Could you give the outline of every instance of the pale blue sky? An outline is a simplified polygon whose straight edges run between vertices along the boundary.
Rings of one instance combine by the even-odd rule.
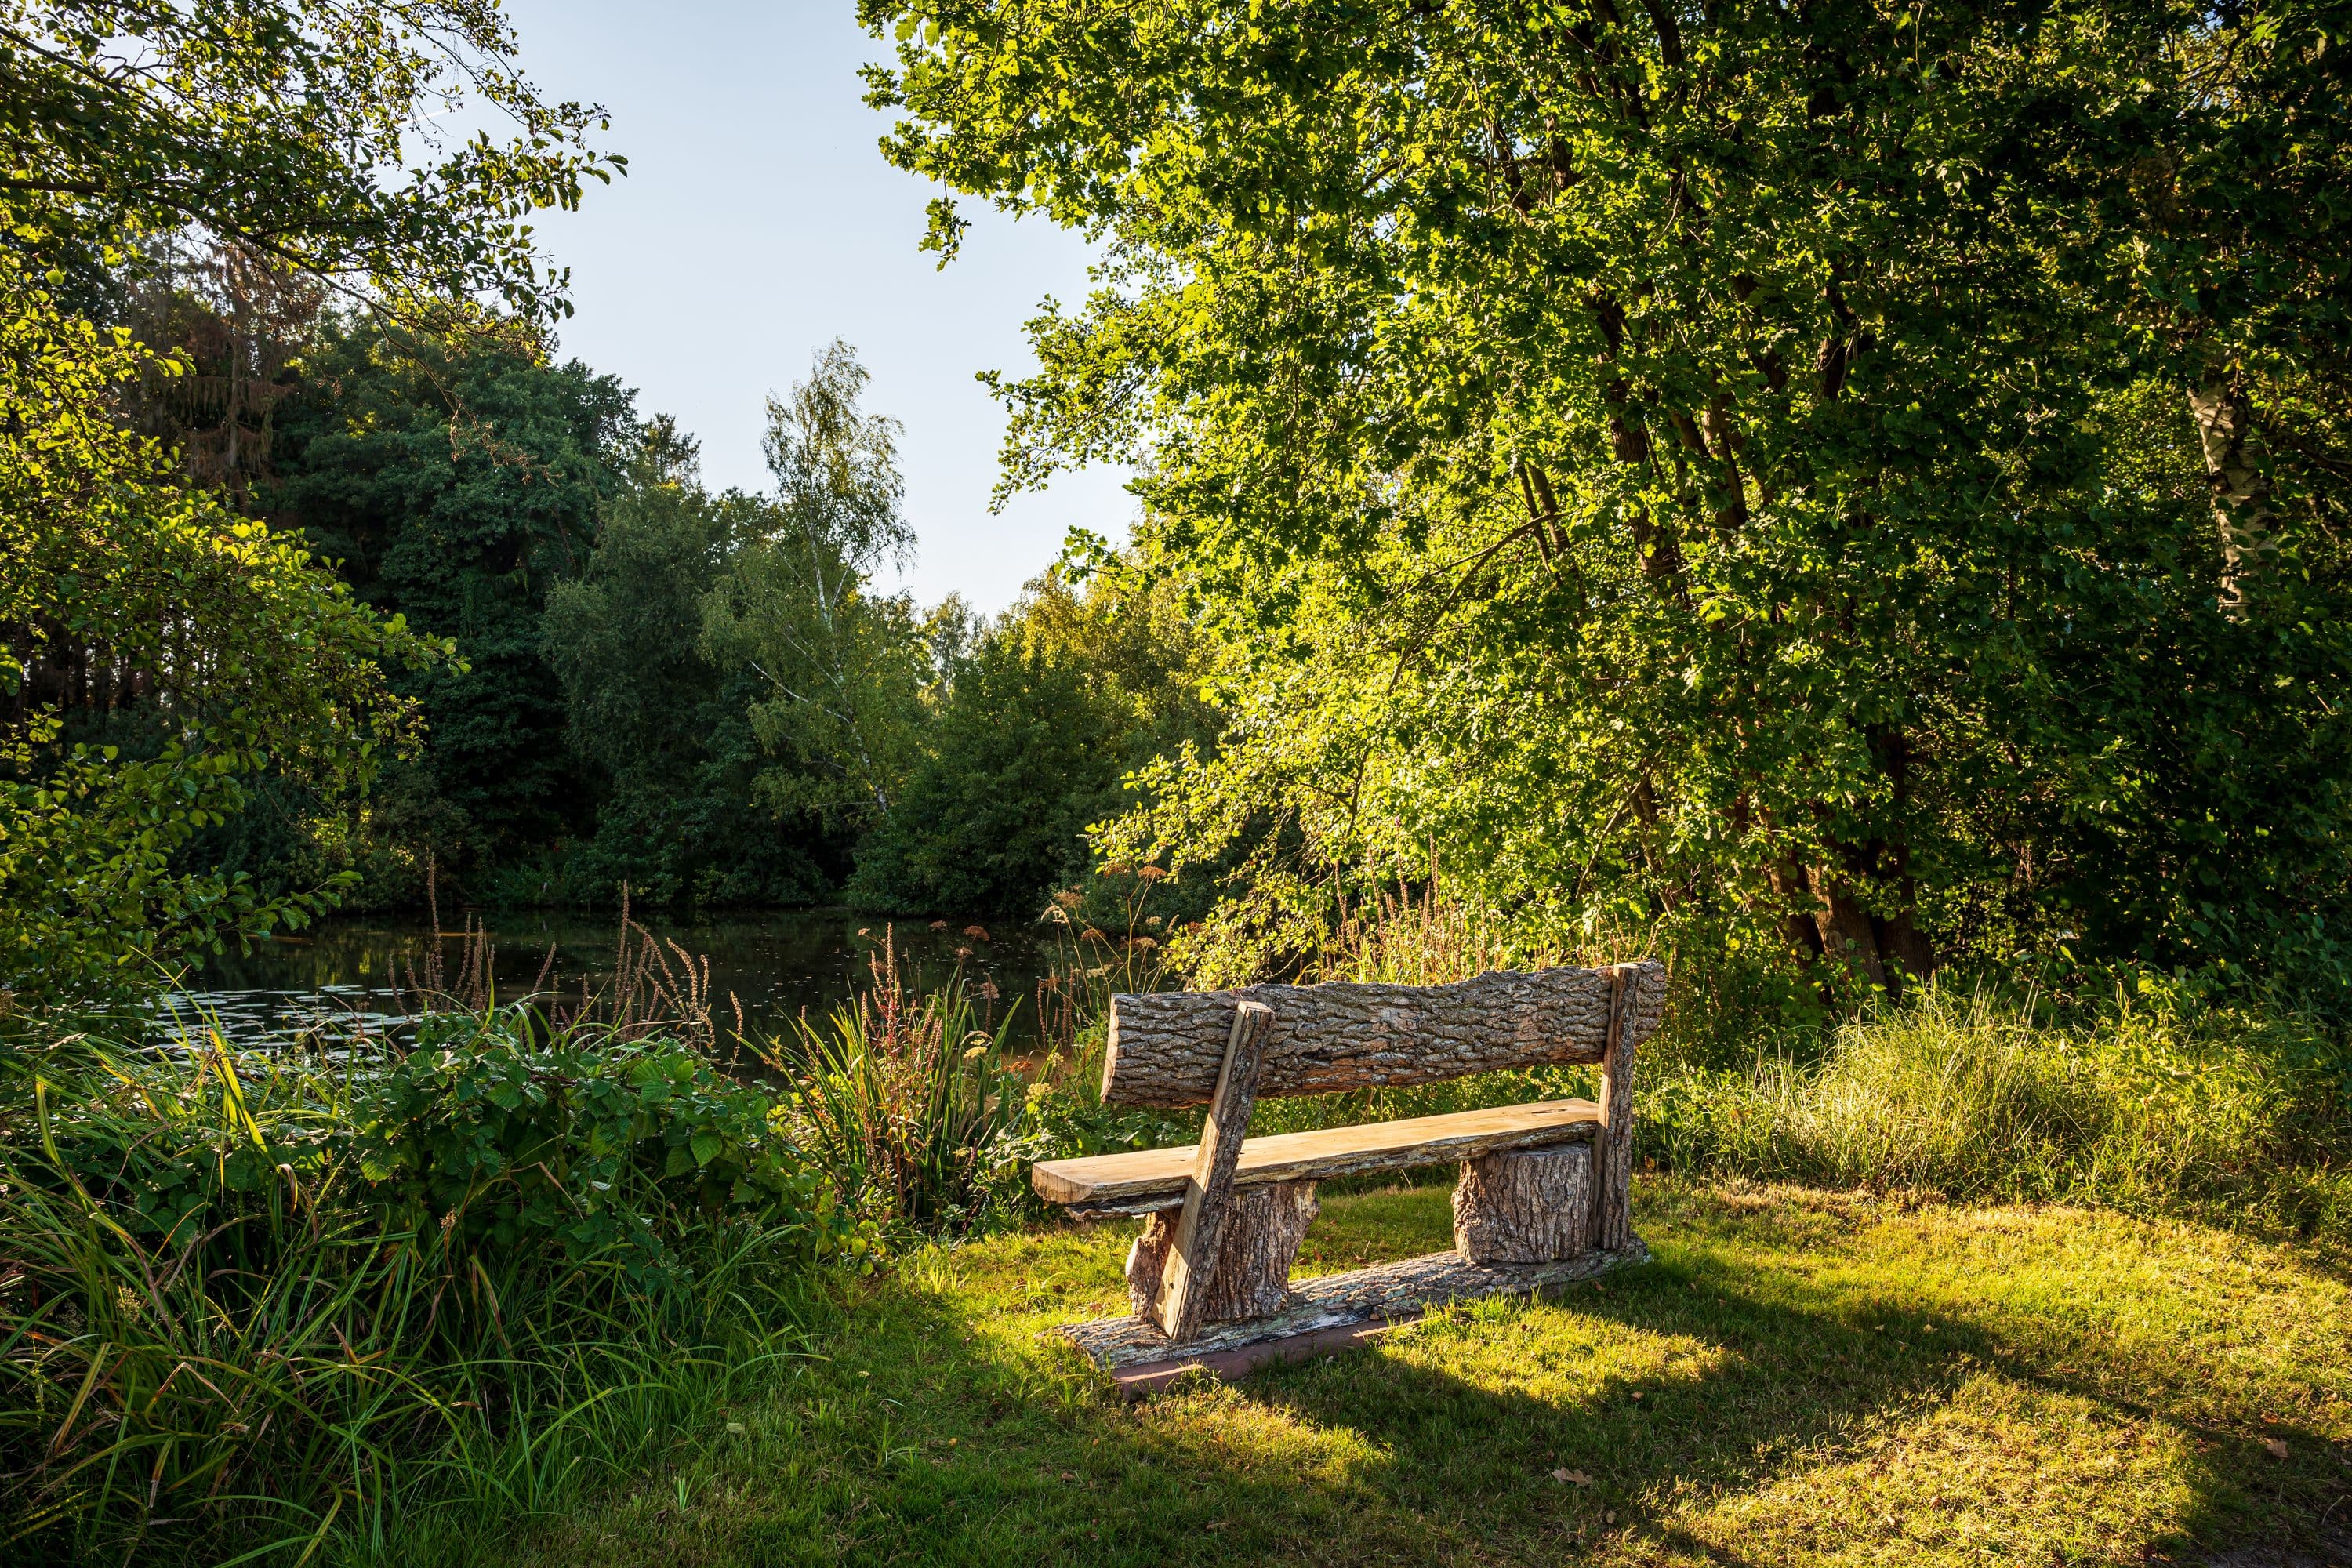
[[[591,191],[581,213],[551,215],[541,226],[548,251],[572,268],[576,315],[562,330],[562,350],[639,389],[641,409],[670,413],[701,440],[706,479],[715,486],[766,487],[759,444],[763,397],[803,375],[814,349],[838,335],[854,344],[872,374],[867,405],[903,421],[907,506],[921,551],[906,581],[926,603],[958,590],[983,609],[999,609],[1055,557],[1072,523],[1119,539],[1134,509],[1119,471],[1089,470],[988,513],[1003,414],[972,376],[984,368],[1020,373],[1031,365],[1020,327],[1047,293],[1071,304],[1084,296],[1087,254],[1082,240],[1036,219],[1015,223],[965,203],[975,221],[959,258],[942,272],[917,247],[933,188],[886,164],[875,145],[888,119],[863,106],[856,68],[884,51],[856,27],[851,0],[702,0],[653,6],[614,0],[507,0],[527,70],[549,97],[603,101],[613,114],[607,146],[630,159],[629,177]]]

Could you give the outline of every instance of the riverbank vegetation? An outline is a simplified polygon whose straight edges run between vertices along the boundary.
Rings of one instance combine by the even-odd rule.
[[[1048,1470],[1126,1426],[1080,1369],[1029,1337],[1046,1320],[1111,1310],[1124,1237],[1071,1233],[1026,1195],[1032,1161],[1196,1137],[1193,1119],[1101,1106],[1097,1016],[1062,1058],[1014,1065],[958,994],[912,996],[880,977],[866,1003],[774,1041],[730,1040],[674,984],[574,1016],[443,997],[405,1038],[305,1056],[200,1038],[172,1050],[92,1032],[11,1034],[0,1128],[0,1480],[26,1553],[319,1549],[328,1560],[526,1561],[596,1539],[625,1552],[700,1539],[734,1552],[747,1528],[828,1533],[871,1508],[926,1510],[933,1480],[1010,1523],[940,1514],[940,1551],[979,1528],[1038,1547],[1066,1529]],[[2352,1053],[2326,1030],[2156,988],[2029,999],[1933,988],[1735,1066],[1709,1060],[1709,1036],[1668,1027],[1643,1064],[1639,1212],[1662,1264],[1608,1289],[1610,1322],[1755,1353],[1826,1390],[1821,1454],[1765,1482],[1728,1458],[1715,1503],[1756,1481],[1792,1531],[1802,1497],[1978,1535],[2071,1541],[2059,1502],[1962,1486],[1937,1465],[1970,1463],[1909,1424],[1960,1421],[1962,1447],[2113,1449],[2116,1401],[2158,1409],[2153,1471],[2079,1476],[2116,1540],[2313,1542],[2311,1500],[2339,1497],[2324,1445],[2350,1437],[2323,1333],[2218,1404],[2179,1405],[2162,1368],[2130,1359],[2057,1390],[2104,1332],[2151,1348],[2158,1319],[2242,1346],[2274,1331],[2220,1315],[2222,1300],[2341,1315],[2329,1283],[2352,1237]],[[1291,1408],[1303,1376],[1378,1425],[1437,1419],[1424,1398],[1551,1400],[1522,1387],[1529,1367],[1577,1367],[1572,1410],[1605,1394],[1613,1356],[1583,1305],[1485,1310],[1400,1338],[1371,1370],[1277,1374],[1265,1392],[1183,1396],[1161,1420],[1290,1424],[1311,1450],[1326,1417]],[[1622,1468],[1565,1413],[1556,1458],[1519,1478],[1597,1549],[1665,1529],[1705,1500]],[[1446,1244],[1443,1190],[1336,1184],[1306,1265],[1333,1268]],[[1590,1090],[1578,1068],[1269,1106],[1269,1131]],[[1874,1344],[1898,1306],[1917,1353],[1991,1401],[1980,1410],[1940,1383],[1886,1405]],[[1758,1277],[1837,1298],[1834,1327],[1767,1331]],[[2113,1329],[2034,1314],[2064,1254]],[[1926,1442],[1916,1483],[1858,1494],[1874,1456]],[[1083,1475],[1146,1487],[1150,1445],[1087,1458]],[[1277,1488],[1226,1521],[1244,1532],[1276,1528]],[[1696,1437],[1696,1403],[1652,1434],[1662,1453]],[[1682,1289],[1720,1296],[1675,1330]],[[522,1545],[505,1528],[512,1511],[549,1521]],[[1050,1410],[1085,1439],[1028,1430]],[[1408,1397],[1390,1385],[1417,1368],[1433,1382]],[[1557,1468],[1594,1478],[1564,1491],[1544,1481]]]
[[[848,345],[830,344],[768,409],[769,490],[711,492],[690,436],[558,348],[564,298],[525,220],[622,173],[594,107],[542,102],[494,5],[236,0],[200,8],[53,2],[12,8],[0,286],[0,1557],[283,1563],[1292,1554],[1303,1539],[1344,1560],[2341,1557],[2352,1081],[2352,647],[2343,29],[2326,7],[1512,11],[1299,5],[1080,18],[1060,7],[859,5],[893,62],[867,74],[901,166],[1104,240],[1099,292],[1034,323],[1038,373],[1010,383],[1009,486],[1097,457],[1134,459],[1142,515],[1122,547],[1085,532],[1002,615],[899,595],[901,442]],[[1635,1211],[1659,1262],[1565,1301],[1447,1313],[1359,1354],[1128,1412],[1036,1330],[1118,1302],[1121,1231],[1062,1227],[1027,1192],[1035,1159],[1184,1142],[1193,1121],[1104,1107],[1097,1091],[1112,989],[1265,978],[1407,981],[1645,953],[1666,961],[1669,1019],[1641,1064]],[[256,1046],[162,1026],[151,1000],[189,954],[413,900],[619,908],[604,987],[500,993],[478,926],[453,976],[436,934],[394,1026]],[[839,1013],[758,1035],[635,912],[837,897],[879,911],[1044,918],[1063,947],[1021,1058],[984,980],[913,993],[877,919],[872,984]],[[1442,1247],[1442,1194],[1334,1183],[1311,1269]],[[1263,1108],[1264,1132],[1589,1090],[1589,1073],[1546,1070]],[[508,129],[455,144],[429,133],[452,93]]]

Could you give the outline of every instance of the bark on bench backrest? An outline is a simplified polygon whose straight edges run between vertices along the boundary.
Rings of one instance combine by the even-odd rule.
[[[1528,973],[1496,972],[1444,986],[1343,983],[1305,986],[1265,984],[1229,990],[1114,995],[1102,1089],[1107,1103],[1171,1110],[1206,1104],[1215,1094],[1239,1001],[1258,1001],[1273,1008],[1274,1020],[1256,1082],[1256,1098],[1277,1098],[1445,1080],[1486,1071],[1545,1065],[1601,1062],[1607,1046],[1612,985],[1607,971],[1562,967]],[[1664,997],[1664,965],[1653,960],[1617,967],[1636,991],[1629,1007],[1630,1047],[1647,1037],[1661,1022]]]

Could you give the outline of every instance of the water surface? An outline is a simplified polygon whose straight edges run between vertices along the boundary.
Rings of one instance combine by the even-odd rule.
[[[739,1003],[746,1031],[757,1037],[784,1031],[798,1014],[818,1021],[869,987],[887,943],[906,985],[923,991],[961,977],[992,1027],[1012,1011],[1010,1044],[1024,1052],[1036,1047],[1039,980],[1077,962],[1055,928],[1025,923],[887,921],[834,909],[645,921],[665,947],[673,942],[707,968],[714,1017],[731,1030]],[[170,1008],[184,1016],[198,1012],[216,1019],[231,1038],[257,1044],[325,1023],[394,1029],[413,1010],[437,947],[446,984],[455,984],[465,961],[466,938],[422,919],[341,918],[256,945],[252,952],[208,956]],[[614,969],[617,921],[527,910],[487,916],[498,996],[517,1000],[541,986],[570,999],[602,987]]]

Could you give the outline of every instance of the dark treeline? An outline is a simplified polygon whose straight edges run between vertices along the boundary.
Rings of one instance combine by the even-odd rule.
[[[516,326],[441,340],[330,306],[324,292],[228,248],[163,252],[91,284],[98,310],[192,368],[148,374],[129,399],[131,422],[180,453],[185,478],[312,550],[366,606],[448,647],[452,656],[396,678],[415,722],[364,790],[278,768],[260,779],[246,809],[193,839],[182,858],[281,892],[345,875],[344,909],[414,909],[428,893],[473,904],[606,906],[621,896],[664,906],[804,904],[844,899],[877,912],[1033,913],[1089,869],[1085,831],[1125,805],[1122,777],[1156,755],[1213,738],[1216,720],[1187,680],[1188,628],[1170,594],[1121,596],[1047,573],[1000,616],[980,616],[956,595],[928,608],[877,580],[909,558],[893,422],[860,410],[866,374],[846,344],[831,345],[788,396],[770,400],[766,448],[776,486],[758,495],[705,486],[693,437],[537,331]],[[71,737],[151,751],[159,742],[136,675],[59,637],[16,700],[65,708]]]

